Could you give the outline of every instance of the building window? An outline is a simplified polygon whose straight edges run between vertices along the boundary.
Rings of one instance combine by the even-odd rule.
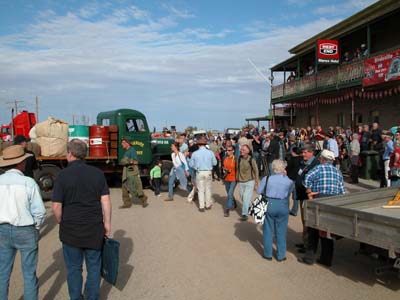
[[[105,126],[109,126],[110,124],[110,119],[102,119],[102,125]]]
[[[338,113],[338,122],[337,122],[340,127],[344,127],[345,123],[345,115],[344,113],[340,113],[339,115]]]
[[[370,114],[370,119],[371,123],[375,123],[373,122],[379,123],[379,111],[371,111]]]
[[[362,114],[358,113],[356,113],[355,116],[355,121],[357,125],[363,124],[363,119]]]

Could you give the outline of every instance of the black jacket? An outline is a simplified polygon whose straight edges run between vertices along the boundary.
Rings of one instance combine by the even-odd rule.
[[[304,161],[303,160],[300,162],[300,166],[298,170],[299,174],[300,169],[302,170],[301,175],[297,174],[295,183],[297,200],[307,200],[308,198],[306,192],[306,190],[303,184],[304,180],[306,174],[317,165],[319,164],[319,160],[315,157],[314,158],[310,165],[306,165]]]

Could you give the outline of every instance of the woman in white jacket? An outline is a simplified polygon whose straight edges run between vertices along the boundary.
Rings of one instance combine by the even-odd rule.
[[[165,199],[165,201],[173,201],[173,191],[175,184],[175,179],[178,179],[180,184],[181,188],[187,191],[187,178],[189,175],[189,169],[186,158],[183,153],[179,152],[179,145],[174,143],[175,144],[171,144],[171,151],[172,151],[171,155],[173,166],[169,175],[169,179],[168,198]]]

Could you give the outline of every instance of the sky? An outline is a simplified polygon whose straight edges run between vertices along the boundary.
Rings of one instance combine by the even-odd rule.
[[[270,96],[270,88],[264,77],[271,75],[269,69],[290,56],[288,50],[305,40],[372,4],[376,0],[283,0],[279,1],[259,0],[234,1],[220,0],[140,0],[87,1],[79,0],[38,0],[32,1],[12,0],[0,0],[0,123],[10,123],[12,102],[16,100],[19,108],[35,112],[35,96],[39,98],[39,122],[50,116],[78,124],[85,118],[95,125],[97,113],[122,108],[139,110],[146,115],[150,129],[174,125],[180,130],[192,125],[202,129],[221,129],[244,126],[246,118],[268,115]],[[249,61],[253,62],[263,76],[256,71]]]

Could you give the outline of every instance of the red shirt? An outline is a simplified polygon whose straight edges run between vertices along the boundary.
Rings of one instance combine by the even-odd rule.
[[[395,155],[398,154],[400,156],[400,148],[395,148],[393,154],[391,155],[390,162],[390,168],[400,168],[400,158],[398,160],[396,164],[394,164],[395,159]]]

